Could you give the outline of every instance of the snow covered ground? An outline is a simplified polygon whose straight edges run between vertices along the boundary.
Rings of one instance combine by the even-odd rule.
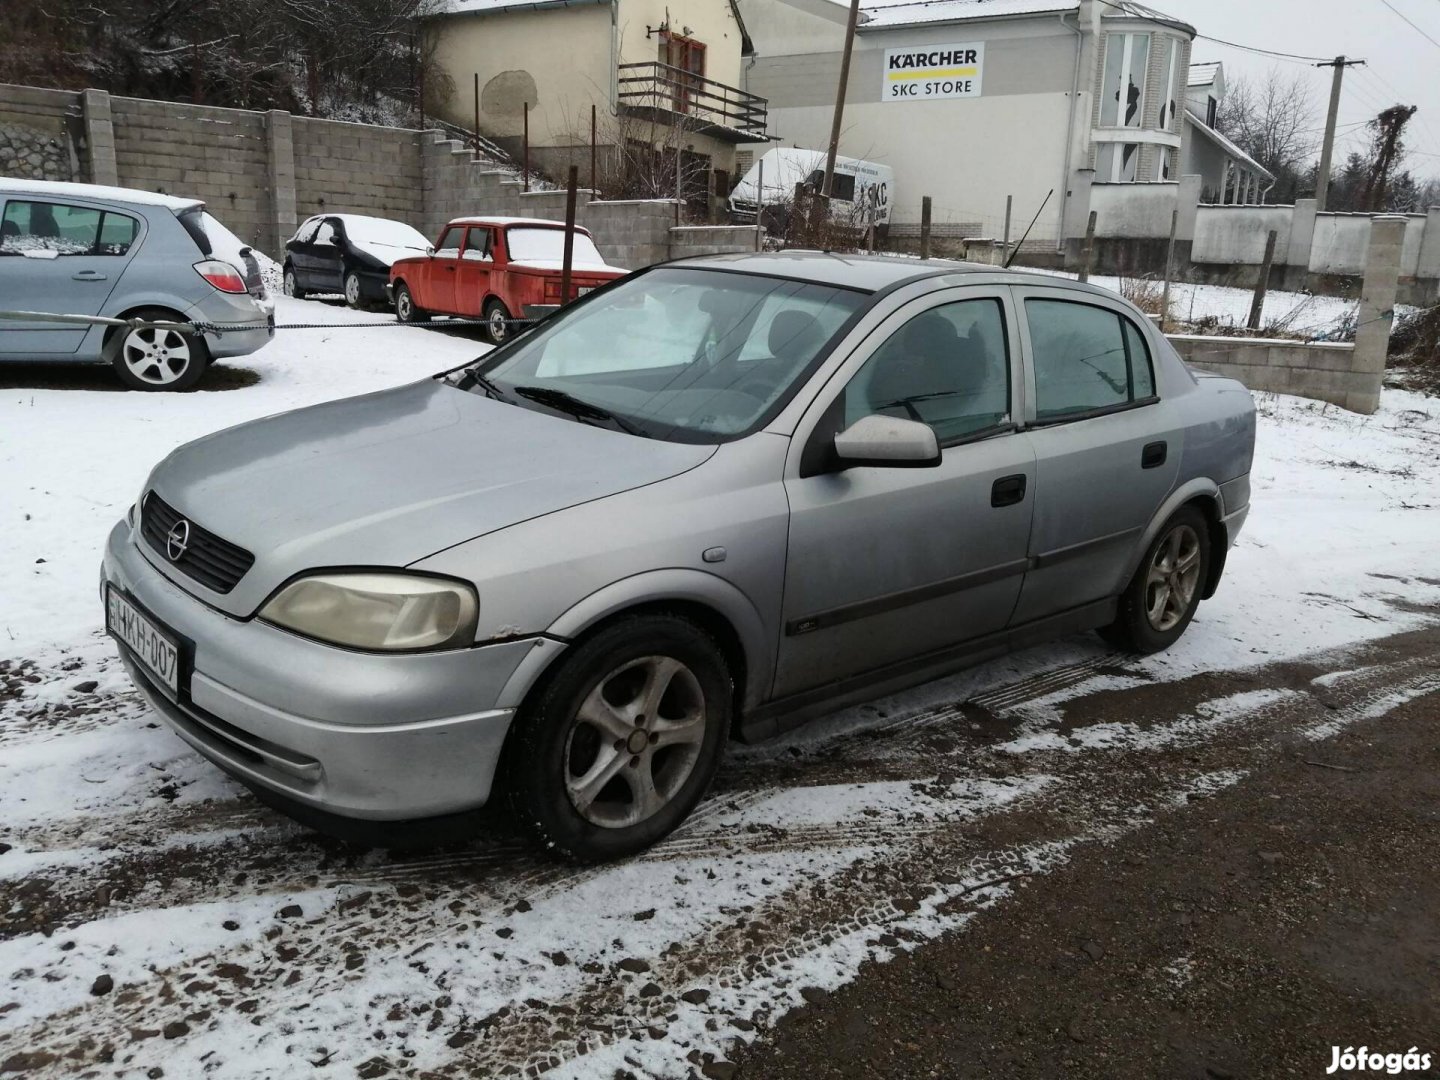
[[[780,742],[735,751],[694,820],[650,855],[624,864],[578,871],[532,858],[502,831],[467,846],[413,857],[346,849],[270,813],[167,731],[129,689],[100,624],[95,585],[101,543],[156,461],[179,443],[258,415],[407,381],[468,360],[485,349],[473,336],[394,326],[388,317],[281,299],[278,320],[384,324],[373,329],[284,332],[268,350],[231,363],[260,375],[243,390],[149,396],[102,389],[0,389],[0,552],[0,884],[0,1060],[56,1077],[105,1061],[105,1075],[276,1076],[496,1075],[504,1065],[563,1076],[686,1075],[803,999],[854,977],[860,965],[965,923],[1086,844],[1094,844],[1243,779],[1239,747],[1254,747],[1302,693],[1267,674],[1277,662],[1308,658],[1331,697],[1306,736],[1321,739],[1400,700],[1440,689],[1429,672],[1368,656],[1368,644],[1431,623],[1440,600],[1440,401],[1390,390],[1372,418],[1296,398],[1261,396],[1252,515],[1217,594],[1172,651],[1141,660],[1114,655],[1089,636],[1032,649],[893,698],[828,716]],[[970,827],[1043,802],[1070,832],[977,849]],[[1143,791],[1118,781],[1131,757],[1224,745],[1232,756],[1212,763],[1187,756]],[[1219,684],[1182,711],[1157,714],[1139,695],[1158,685],[1199,685],[1218,676]],[[1075,702],[1116,694],[1103,720],[1072,730]]]

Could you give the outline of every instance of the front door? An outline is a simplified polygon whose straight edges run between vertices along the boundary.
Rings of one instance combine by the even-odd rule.
[[[489,228],[481,226],[470,226],[467,230],[467,238],[456,272],[455,313],[476,318],[481,317],[484,300],[490,289],[490,279],[493,266],[493,233]]]
[[[340,245],[342,241],[339,224],[335,219],[327,218],[321,224],[309,247],[310,277],[309,287],[319,291],[338,292],[343,291],[342,272],[342,254]]]
[[[6,201],[0,214],[0,306],[12,310],[98,316],[129,262],[141,226],[135,217],[93,207],[13,198]],[[15,356],[69,355],[76,353],[90,328],[86,325],[0,321],[0,354]]]
[[[450,226],[442,235],[434,253],[427,261],[424,272],[423,298],[417,300],[419,306],[426,310],[444,314],[455,314],[458,270],[465,231],[464,226]]]
[[[1144,333],[1123,307],[1098,297],[1077,303],[1072,292],[1040,288],[1016,288],[1015,293],[1029,357],[1034,415],[1028,425],[1036,456],[1035,520],[1029,552],[1033,566],[1025,582],[1015,621],[1025,622],[1118,594],[1145,529],[1173,487],[1182,451],[1183,430],[1172,405],[1157,396],[1152,360]]]
[[[852,357],[802,421],[785,480],[791,511],[779,660],[774,695],[779,698],[911,659],[1005,628],[1020,592],[1031,520],[1034,456],[1028,440],[1012,423],[1018,374],[1019,341],[1006,289],[957,288],[912,302],[893,314]],[[929,423],[939,438],[944,460],[935,468],[854,467],[839,471],[825,452],[835,433],[873,412]]]

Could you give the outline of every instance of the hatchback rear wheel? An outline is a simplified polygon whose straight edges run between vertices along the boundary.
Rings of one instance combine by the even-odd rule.
[[[618,621],[578,646],[519,713],[507,744],[504,781],[513,815],[542,845],[583,863],[611,859],[639,852],[669,833],[689,815],[713,779],[730,723],[733,688],[723,653],[709,635],[688,620],[672,615],[645,615]]]
[[[146,391],[182,391],[194,387],[208,367],[210,360],[208,349],[202,337],[177,330],[157,327],[138,327],[118,331],[120,338],[111,362],[121,382],[130,389]],[[154,321],[185,321],[175,313],[158,309],[148,309],[135,313],[137,318]]]

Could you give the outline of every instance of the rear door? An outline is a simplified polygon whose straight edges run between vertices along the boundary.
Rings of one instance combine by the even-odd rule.
[[[1153,363],[1144,335],[1126,307],[1099,297],[1062,289],[1017,287],[1015,293],[1025,345],[1032,412],[1026,425],[1036,456],[1035,515],[1029,553],[1032,567],[1026,576],[1014,622],[1023,623],[1115,595],[1125,586],[1124,575],[1144,531],[1173,487],[1182,450],[1183,429],[1174,405],[1157,397]]]
[[[70,204],[37,199],[9,198],[0,211],[0,293],[5,309],[98,316],[137,248],[144,227],[138,217],[94,205]],[[89,327],[43,322],[16,322],[0,320],[0,354],[15,356],[74,355],[85,337]]]
[[[469,226],[465,243],[456,272],[455,313],[477,318],[481,316],[484,300],[490,289],[490,280],[494,262],[493,250],[494,240],[493,232],[490,228],[481,226]]]
[[[417,301],[420,307],[429,311],[446,314],[455,314],[457,279],[465,231],[464,226],[449,226],[442,235],[434,253],[427,262],[424,271],[423,299]]]

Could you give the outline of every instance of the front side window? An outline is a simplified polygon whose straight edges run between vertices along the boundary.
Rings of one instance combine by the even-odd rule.
[[[333,245],[333,241],[337,234],[334,224],[331,221],[327,220],[320,225],[312,242],[321,246],[329,246]]]
[[[313,218],[302,223],[292,238],[292,242],[305,244],[312,243],[323,219]]]
[[[921,421],[932,427],[942,445],[994,428],[1009,420],[1010,380],[1004,318],[999,299],[979,299],[954,302],[927,311],[909,320],[877,349],[845,390],[844,423],[847,427],[866,415],[879,414]]]
[[[1150,45],[1150,34],[1137,34],[1112,33],[1107,36],[1105,68],[1101,101],[1101,127],[1140,127],[1143,107],[1143,89]]]
[[[491,233],[489,229],[480,227],[471,227],[468,231],[468,237],[462,258],[472,261],[491,261]]]
[[[1078,302],[1031,299],[1025,303],[1036,386],[1037,422],[1056,422],[1153,398],[1155,391],[1150,355],[1142,333],[1127,317],[1109,309]]]
[[[12,200],[7,202],[0,218],[0,254],[13,255],[29,254],[50,257],[92,254],[96,251],[103,212],[98,209],[45,202]]]
[[[683,268],[662,268],[630,277],[560,313],[502,350],[479,369],[493,387],[520,406],[534,407],[558,391],[592,409],[602,409],[642,435],[675,441],[717,442],[746,433],[780,408],[812,372],[832,340],[867,301],[867,293],[780,278]]]
[[[465,230],[460,227],[453,227],[446,230],[437,247],[435,253],[436,257],[458,258],[460,253],[461,245]]]

